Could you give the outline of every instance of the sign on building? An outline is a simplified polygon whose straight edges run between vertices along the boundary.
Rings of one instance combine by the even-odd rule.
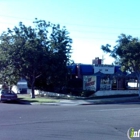
[[[83,76],[83,90],[97,91],[96,90],[96,76]]]
[[[112,65],[94,65],[94,73],[100,72],[106,74],[114,74],[115,67]]]

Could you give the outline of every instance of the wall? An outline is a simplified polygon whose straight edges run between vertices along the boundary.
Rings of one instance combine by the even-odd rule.
[[[94,68],[94,73],[100,72],[106,74],[114,74],[115,68],[115,66],[111,65],[95,65],[93,66]]]
[[[96,81],[97,83],[96,76],[91,76],[93,75],[89,76],[85,76],[84,74],[83,79],[83,90],[97,91],[96,90],[97,84]]]
[[[138,90],[107,90],[101,91],[102,90],[98,91],[93,95],[96,96],[104,96],[117,95],[125,95],[138,94]]]

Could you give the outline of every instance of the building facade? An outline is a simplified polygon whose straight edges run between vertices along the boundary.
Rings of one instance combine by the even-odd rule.
[[[120,66],[110,65],[106,65],[102,64],[102,60],[97,57],[92,61],[92,64],[73,64],[72,71],[72,73],[73,77],[78,78],[84,79],[83,80],[83,89],[86,90],[93,90],[93,89],[97,91],[98,90],[122,90],[126,89],[126,82],[125,77],[127,73],[121,71],[120,68],[121,68]]]

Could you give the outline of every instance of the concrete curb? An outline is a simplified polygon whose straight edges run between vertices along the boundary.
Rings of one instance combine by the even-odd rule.
[[[35,103],[37,102],[33,103],[21,101],[20,103],[22,104],[33,105],[43,105],[58,106],[63,106],[72,105],[70,106],[76,105],[74,106],[79,105],[91,105],[104,104],[108,104],[123,103],[130,103],[128,102],[136,103],[140,103],[140,98],[138,97],[124,97],[120,98],[110,98],[100,99],[80,100],[65,100],[63,99],[58,102],[52,103]]]
[[[93,100],[89,100],[89,102],[93,102],[95,104],[110,104],[121,103],[125,103],[134,102],[132,103],[140,102],[140,98],[138,97],[124,97],[120,98],[115,98],[101,99]]]

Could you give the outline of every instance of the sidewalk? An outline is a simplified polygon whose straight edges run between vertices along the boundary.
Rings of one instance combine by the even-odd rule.
[[[87,100],[89,103],[94,104],[108,104],[123,103],[136,103],[140,102],[140,98],[137,96],[133,96],[135,97],[123,97],[109,98],[96,99],[92,100]]]
[[[55,103],[30,103],[33,105],[37,104],[44,105],[48,105],[63,106],[69,106],[84,105],[91,105],[104,104],[108,104],[123,103],[140,103],[140,98],[137,96],[133,97],[124,97],[108,98],[95,99],[79,100],[73,100],[63,99],[59,99],[59,102]]]

